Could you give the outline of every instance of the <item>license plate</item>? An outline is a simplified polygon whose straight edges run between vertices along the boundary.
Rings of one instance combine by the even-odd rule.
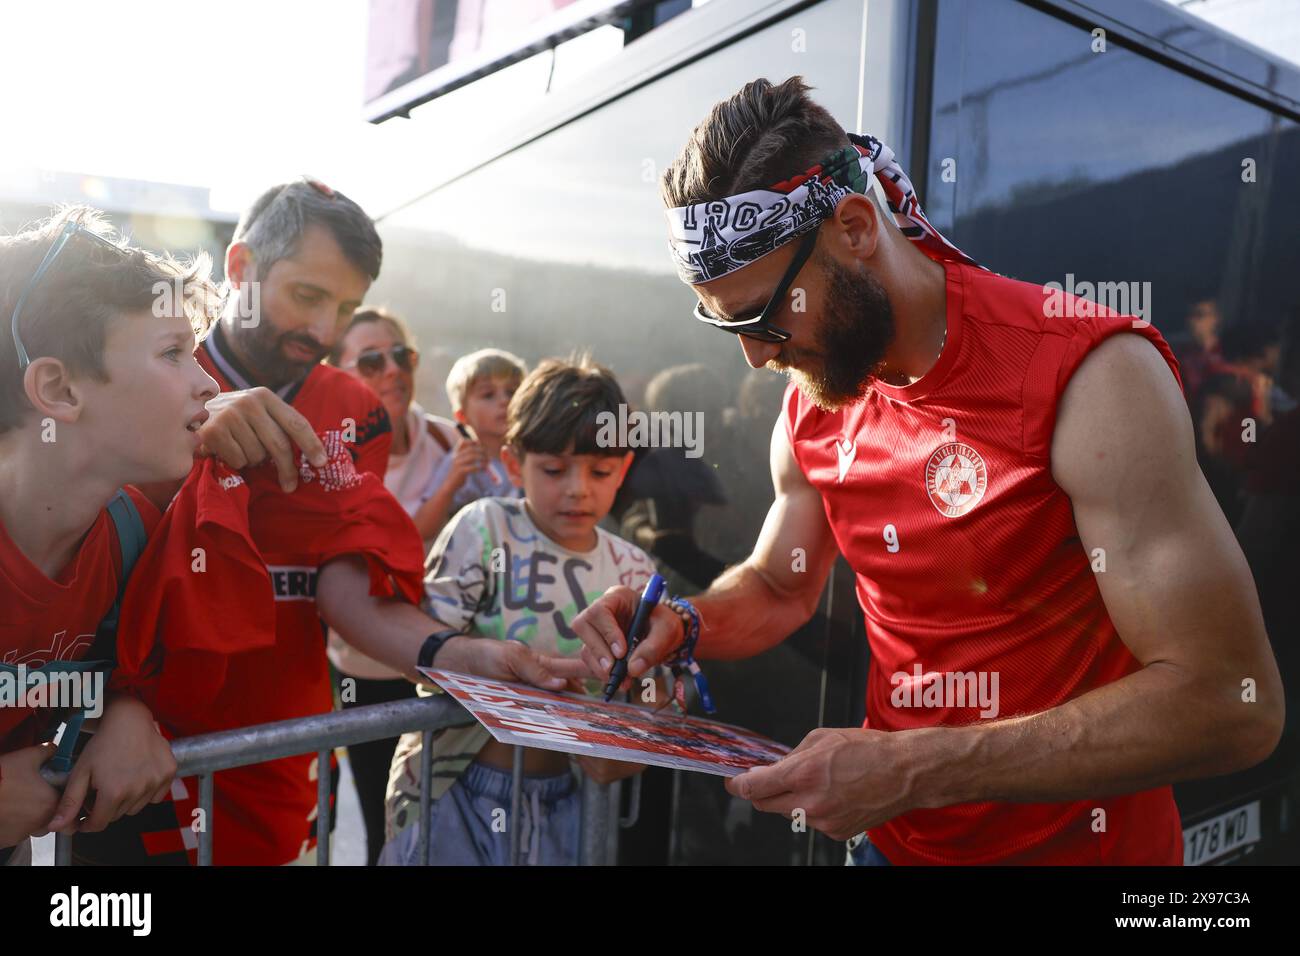
[[[1255,801],[1197,824],[1184,830],[1184,865],[1201,865],[1217,859],[1260,840],[1260,801]]]

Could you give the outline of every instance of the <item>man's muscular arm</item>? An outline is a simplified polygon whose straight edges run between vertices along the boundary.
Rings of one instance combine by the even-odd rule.
[[[772,434],[770,461],[776,495],[750,557],[722,574],[705,593],[692,598],[704,624],[696,652],[701,658],[734,659],[752,656],[778,644],[805,623],[815,611],[836,553],[820,495],[798,468],[782,419],[778,419]],[[607,676],[613,659],[624,652],[624,628],[631,618],[640,595],[625,586],[612,588],[577,617],[571,626],[584,643],[583,658],[594,673]],[[653,612],[649,632],[629,662],[629,677],[638,677],[682,642],[681,620],[663,605]],[[806,560],[795,562],[796,548],[802,550]]]
[[[944,803],[986,799],[1060,800],[1127,792],[1175,781],[1234,772],[1262,761],[1277,745],[1284,719],[1284,697],[1249,567],[1198,466],[1188,410],[1165,363],[1150,342],[1122,333],[1100,345],[1078,369],[1062,399],[1052,449],[1053,476],[1070,497],[1084,550],[1105,549],[1106,571],[1096,574],[1102,598],[1120,636],[1143,669],[1039,715],[952,732],[953,762],[936,782],[936,797]],[[1253,702],[1245,691],[1247,680],[1255,687]]]

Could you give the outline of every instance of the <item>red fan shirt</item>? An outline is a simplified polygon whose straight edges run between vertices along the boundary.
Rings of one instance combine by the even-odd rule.
[[[1058,403],[1072,375],[1089,352],[1112,334],[1139,333],[1159,349],[1177,380],[1177,362],[1157,330],[1067,296],[1067,317],[1049,317],[1045,289],[948,261],[946,271],[948,337],[940,359],[924,377],[903,388],[876,382],[864,400],[834,413],[820,411],[791,387],[785,400],[785,418],[796,462],[821,495],[838,548],[854,569],[870,647],[866,726],[884,731],[965,724],[1041,712],[1133,672],[1140,666],[1120,639],[1106,609],[1076,527],[1070,500],[1051,475],[1050,450]],[[977,803],[911,811],[871,831],[870,838],[892,863],[1178,864],[1183,859],[1180,820],[1169,786],[1137,793],[1058,803]]]
[[[17,548],[0,522],[0,601],[4,609],[0,624],[0,662],[13,666],[40,667],[52,660],[81,660],[89,652],[99,625],[114,603],[121,575],[121,555],[117,532],[107,510],[101,510],[72,560],[52,581]],[[44,738],[52,713],[13,705],[0,706],[0,753],[34,745]],[[126,488],[142,519],[147,533],[152,533],[159,520],[159,512],[136,488]]]
[[[150,586],[130,589],[122,615],[142,632],[158,636],[123,651],[119,682],[139,689],[169,736],[178,737],[328,712],[333,706],[323,626],[314,606],[317,570],[326,561],[344,554],[364,555],[371,569],[371,592],[420,601],[424,546],[411,519],[382,484],[391,436],[386,411],[370,388],[337,369],[320,365],[281,395],[310,421],[326,447],[329,463],[316,470],[300,455],[300,482],[293,494],[283,494],[270,463],[235,474],[211,459],[198,464],[168,511],[156,540],[140,563]],[[214,788],[214,862],[220,865],[277,865],[293,861],[314,844],[318,769],[314,753],[217,773]],[[173,788],[176,818],[172,825],[143,834],[147,852],[154,856],[193,851],[198,844],[192,827],[198,785],[191,778]],[[227,390],[251,386],[232,359],[218,327],[198,351],[201,364]]]

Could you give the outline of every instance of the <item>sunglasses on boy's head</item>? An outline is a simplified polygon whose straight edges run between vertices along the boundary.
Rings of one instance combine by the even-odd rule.
[[[391,356],[394,364],[400,371],[411,372],[419,351],[404,344],[396,344],[387,350],[373,348],[362,351],[354,362],[345,367],[350,368],[355,367],[362,375],[373,376],[381,374],[385,371],[387,363],[386,356]]]
[[[708,313],[701,302],[697,302],[693,314],[697,320],[732,333],[752,338],[760,341],[777,343],[788,341],[792,333],[770,323],[769,318],[779,311],[791,286],[814,249],[819,227],[810,231],[801,241],[789,266],[768,302],[758,315],[748,318],[725,320],[717,318]]]
[[[75,221],[68,221],[63,227],[52,243],[19,297],[11,317],[11,331],[20,370],[26,369],[32,362],[19,335],[19,323],[22,312],[28,298],[51,268],[61,252],[73,236],[86,236],[108,249],[120,254],[125,254],[126,250]]]

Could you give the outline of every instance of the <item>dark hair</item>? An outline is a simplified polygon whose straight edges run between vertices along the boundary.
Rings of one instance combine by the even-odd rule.
[[[264,192],[242,216],[233,235],[232,242],[242,242],[250,247],[262,278],[266,276],[276,262],[295,253],[307,228],[314,223],[327,227],[349,261],[373,279],[378,279],[382,261],[382,242],[371,219],[360,206],[343,194],[313,180],[302,178],[292,182],[275,186]]]
[[[327,358],[328,363],[338,365],[341,359],[345,339],[354,328],[362,324],[381,323],[388,325],[402,345],[414,346],[414,338],[406,324],[399,316],[383,307],[375,306],[363,306],[355,311],[346,328],[336,341]]]
[[[525,377],[510,401],[505,443],[522,458],[526,453],[547,454],[586,454],[620,456],[629,449],[619,444],[601,444],[598,440],[602,412],[618,417],[620,405],[627,406],[624,394],[610,370],[593,362],[588,354],[584,353],[565,361],[553,358],[544,360]]]
[[[728,403],[728,385],[715,369],[702,363],[691,363],[668,367],[656,373],[646,385],[644,395],[644,404],[647,411],[667,411],[687,409],[699,409],[711,418],[720,415]]]
[[[1219,334],[1220,349],[1223,359],[1229,362],[1238,362],[1262,357],[1268,347],[1279,344],[1279,331],[1266,321],[1256,319],[1231,324]]]
[[[802,77],[794,76],[775,86],[765,78],[752,81],[727,100],[717,103],[694,131],[679,156],[666,168],[661,181],[661,192],[666,205],[673,208],[721,198],[781,182],[812,167],[835,149],[849,145],[847,133],[826,109],[814,102]]]
[[[73,235],[25,301],[19,321],[19,334],[31,358],[52,357],[61,360],[72,372],[108,381],[102,357],[109,325],[124,314],[152,310],[159,297],[158,284],[174,290],[179,281],[184,300],[181,304],[199,335],[219,312],[220,296],[210,277],[211,259],[204,253],[188,263],[130,246],[96,209],[71,205],[17,235],[0,237],[0,400],[0,434],[20,426],[31,407],[24,390],[23,378],[10,329],[10,319],[23,291],[66,224],[72,221],[117,246],[117,251],[84,235]]]

